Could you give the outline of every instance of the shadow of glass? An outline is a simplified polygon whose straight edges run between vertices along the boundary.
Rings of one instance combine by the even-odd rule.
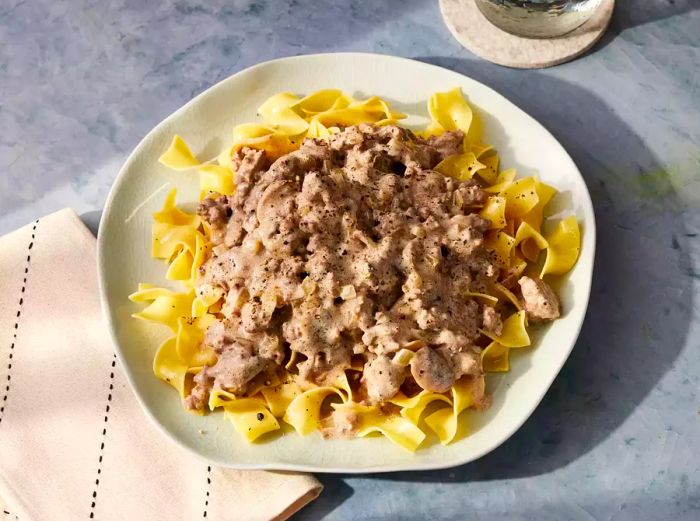
[[[686,14],[692,11],[700,9],[700,4],[695,0],[681,0],[659,1],[650,2],[646,0],[624,0],[617,9],[615,13],[614,23],[621,29],[625,29],[634,27],[648,23],[665,19],[673,16]]]
[[[591,53],[609,44],[624,31],[635,27],[669,18],[673,16],[687,14],[696,10],[700,10],[700,3],[696,0],[681,0],[659,1],[650,2],[646,0],[626,0],[622,2],[618,1],[609,27],[606,33],[596,45]]]
[[[575,349],[539,407],[516,434],[493,452],[474,462],[448,471],[410,472],[368,475],[369,478],[417,482],[442,482],[483,481],[533,476],[549,472],[573,462],[606,440],[635,410],[671,367],[685,344],[691,319],[692,299],[688,277],[695,273],[692,260],[679,246],[679,240],[686,233],[683,214],[687,208],[658,161],[639,138],[596,96],[574,85],[535,71],[523,71],[521,81],[516,84],[507,70],[464,60],[428,57],[419,59],[460,72],[494,87],[546,126],[565,147],[583,173],[595,206],[598,239],[593,286],[587,316]],[[333,483],[334,477],[323,476],[324,482]]]

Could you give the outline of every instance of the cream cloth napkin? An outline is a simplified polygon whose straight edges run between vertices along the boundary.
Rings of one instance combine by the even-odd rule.
[[[170,442],[149,423],[128,386],[102,322],[96,282],[95,239],[72,210],[67,209],[41,219],[0,239],[0,495],[7,505],[0,505],[0,520],[17,518],[21,521],[94,519],[101,520],[257,520],[284,519],[318,496],[322,487],[314,477],[303,474],[232,470],[212,467]]]

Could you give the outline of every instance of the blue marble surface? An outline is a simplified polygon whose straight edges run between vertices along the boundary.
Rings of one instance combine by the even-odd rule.
[[[593,520],[700,520],[700,320],[698,309],[700,265],[700,3],[696,0],[620,0],[610,31],[591,53],[575,62],[541,71],[510,70],[483,62],[458,45],[443,25],[436,1],[416,0],[255,1],[91,0],[1,0],[0,5],[0,234],[67,205],[81,213],[98,211],[125,156],[151,127],[206,87],[247,66],[274,57],[324,51],[368,51],[406,56],[452,68],[494,87],[541,121],[563,143],[583,172],[595,203],[599,238],[593,294],[586,322],[573,354],[537,411],[514,437],[480,461],[450,470],[365,476],[321,475],[326,488],[321,497],[295,517],[299,520],[452,519]]]

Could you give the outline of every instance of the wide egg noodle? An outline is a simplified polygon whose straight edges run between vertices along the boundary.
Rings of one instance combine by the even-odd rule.
[[[486,372],[506,372],[510,370],[509,361],[509,348],[493,340],[481,353],[481,359],[483,370]]]
[[[233,127],[232,132],[233,145],[249,142],[253,142],[258,139],[268,138],[275,135],[276,131],[272,126],[255,123],[242,123]],[[280,133],[280,135],[285,136],[285,135]],[[240,144],[239,146],[235,148],[240,148]]]
[[[511,254],[515,243],[515,239],[503,231],[497,230],[489,230],[484,237],[484,247],[495,256],[497,261],[505,267],[509,267],[510,265]]]
[[[295,367],[296,362],[298,357],[298,352],[296,351],[292,351],[289,360],[285,366],[285,369],[288,371]]]
[[[425,433],[412,422],[401,416],[384,414],[378,407],[362,405],[354,403],[332,404],[336,411],[345,410],[355,415],[359,424],[356,434],[357,437],[363,437],[373,433],[380,433],[397,445],[411,452],[416,450],[425,438]]]
[[[479,301],[483,304],[488,305],[494,305],[499,301],[498,297],[486,293],[466,291],[462,295],[469,298],[473,298]]]
[[[387,118],[388,119],[384,119],[374,122],[373,124],[377,126],[379,126],[398,125],[399,121],[395,119]],[[330,127],[330,129],[338,129],[338,127]]]
[[[521,310],[508,317],[503,323],[502,331],[500,335],[496,335],[489,331],[481,329],[479,330],[482,334],[504,346],[511,348],[517,348],[529,346],[531,342],[526,327],[526,316],[525,311]]]
[[[310,122],[308,130],[307,137],[314,139],[314,138],[323,139],[328,139],[332,134],[328,127],[327,127],[316,118],[314,117]]]
[[[507,217],[506,222],[506,226],[501,230],[505,233],[512,237],[516,236],[515,235],[515,221],[517,220],[510,218],[509,220]],[[513,250],[514,255],[516,252],[516,250]]]
[[[253,123],[245,123],[234,126],[232,133],[233,143],[218,155],[217,161],[220,166],[233,169],[233,155],[239,150],[246,147],[263,150],[270,159],[274,160],[285,154],[297,149],[299,140],[293,139],[287,134],[275,130],[272,126]]]
[[[176,351],[181,360],[189,366],[196,366],[213,365],[216,361],[216,356],[212,349],[202,344],[206,330],[215,320],[214,315],[206,314],[200,318],[182,317],[178,319],[178,328],[176,336]]]
[[[238,399],[235,394],[220,388],[214,388],[210,393],[208,403],[208,407],[210,411],[214,411],[216,408],[225,406],[231,402]]]
[[[420,137],[427,138],[433,136],[438,136],[444,133],[445,131],[441,125],[432,119],[426,126],[424,130],[415,133]]]
[[[136,318],[165,325],[174,332],[175,336],[168,340],[159,350],[157,358],[162,361],[154,365],[154,371],[156,375],[170,383],[166,378],[179,382],[174,376],[162,376],[167,372],[180,374],[184,366],[184,372],[194,366],[200,366],[213,363],[215,359],[214,353],[209,349],[202,349],[201,345],[206,329],[213,322],[215,317],[210,314],[199,312],[199,316],[194,316],[198,306],[201,307],[201,300],[196,298],[193,289],[184,294],[163,288],[158,288],[145,284],[139,284],[139,290],[128,297],[135,302],[151,302],[148,306],[141,311],[132,315]],[[177,366],[177,371],[168,369],[173,365]],[[165,366],[163,360],[169,361]]]
[[[483,378],[483,376],[476,377],[463,377],[454,384],[451,389],[452,399],[452,408],[447,408],[439,409],[425,418],[425,422],[438,437],[442,445],[446,445],[453,441],[457,435],[459,424],[459,416],[464,410],[474,405],[474,386],[478,378]]]
[[[524,221],[518,220],[518,225],[514,235],[515,239],[515,246],[522,246],[524,242],[529,241],[534,242],[538,249],[546,249],[548,245],[546,240],[537,229],[533,227],[528,223]],[[532,259],[527,259],[532,262]]]
[[[263,399],[256,397],[240,398],[229,392],[222,389],[213,389],[210,395],[208,406],[211,412],[220,407],[224,409],[224,417],[232,423],[235,430],[249,442],[252,442],[264,434],[280,429],[280,425],[275,417],[267,407]]]
[[[542,223],[544,211],[545,207],[557,192],[554,188],[542,182],[535,176],[535,187],[538,197],[538,203],[528,213],[521,217],[521,222],[526,223],[539,234]],[[520,249],[524,257],[532,262],[536,262],[539,256],[540,250],[546,247],[541,245],[543,241],[529,238],[525,238],[520,245]]]
[[[194,214],[190,214],[181,210],[175,206],[176,189],[172,189],[167,196],[163,208],[153,214],[151,252],[152,256],[169,262],[183,250],[188,250],[194,256],[196,245],[196,231],[201,223],[201,218]]]
[[[499,194],[506,199],[506,208],[505,212],[507,218],[519,218],[525,215],[537,205],[539,198],[536,191],[535,180],[533,177],[525,177],[517,180],[499,192]]]
[[[285,412],[284,421],[292,426],[300,435],[304,436],[320,428],[322,419],[322,405],[325,399],[335,394],[340,399],[341,403],[332,405],[334,409],[349,408],[357,415],[359,425],[356,432],[357,437],[362,437],[374,432],[380,433],[396,444],[412,452],[416,450],[425,437],[424,433],[409,420],[401,416],[387,415],[381,412],[377,407],[360,405],[349,400],[347,393],[336,387],[327,386],[308,389],[295,397],[290,403]]]
[[[373,96],[363,101],[355,101],[351,102],[348,108],[364,112],[368,114],[378,114],[379,118],[378,121],[387,120],[398,120],[406,118],[406,114],[392,110],[387,102],[381,98],[376,96]]]
[[[473,152],[467,152],[469,153],[449,156],[435,166],[434,170],[443,174],[451,177],[460,181],[465,181],[472,179],[473,175],[487,167],[478,161]]]
[[[521,252],[524,258],[531,262],[537,262],[541,250],[540,249],[537,244],[537,242],[531,239],[525,239],[519,246]]]
[[[301,436],[305,436],[319,428],[321,420],[321,408],[325,399],[335,394],[345,403],[346,395],[334,387],[326,386],[309,389],[296,396],[291,402],[287,408],[283,418],[285,422],[291,425]]]
[[[222,195],[232,195],[235,191],[234,173],[230,166],[223,166],[215,164],[202,165],[198,168],[199,176],[201,200],[207,193],[216,193]]]
[[[383,414],[377,407],[352,406],[361,409],[359,416],[361,425],[357,432],[357,437],[363,437],[372,433],[377,432],[383,435],[397,445],[411,452],[416,450],[426,437],[424,432],[410,421],[400,416]]]
[[[515,169],[508,169],[499,173],[496,180],[496,183],[490,186],[483,187],[483,190],[488,193],[494,193],[498,194],[513,184],[513,182],[516,176],[516,172]]]
[[[409,365],[411,360],[415,356],[415,352],[411,350],[406,348],[402,348],[394,354],[394,356],[391,361],[395,364],[405,367]]]
[[[232,153],[244,147],[248,147],[265,151],[267,156],[272,160],[275,160],[282,156],[295,150],[298,148],[297,142],[288,136],[274,133],[269,135],[247,139],[234,143],[231,150]]]
[[[268,408],[275,417],[282,418],[285,414],[292,401],[303,392],[300,386],[296,382],[292,381],[276,386],[262,389],[261,393],[266,401]]]
[[[196,229],[190,225],[177,225],[154,222],[152,228],[152,256],[169,262],[173,259],[183,250],[193,253],[196,246]]]
[[[501,300],[506,300],[510,302],[515,307],[519,310],[522,310],[522,305],[517,296],[502,284],[497,282],[494,285],[495,290],[502,295],[503,299]]]
[[[171,280],[186,280],[190,278],[190,271],[194,260],[191,252],[186,249],[182,249],[174,258],[170,263],[167,271],[166,272],[166,279]]]
[[[557,192],[556,189],[542,182],[536,177],[534,177],[535,183],[535,189],[538,196],[538,203],[526,214],[522,216],[521,220],[531,225],[534,229],[539,231],[542,224],[544,209]]]
[[[348,126],[363,123],[375,123],[387,119],[396,120],[405,118],[404,114],[388,110],[388,105],[378,98],[372,97],[367,100],[353,102],[347,107],[319,113],[314,116],[320,122],[326,126]]]
[[[353,401],[354,399],[353,392],[348,379],[347,375],[344,370],[336,379],[334,383],[334,387],[344,392],[346,397],[346,401]],[[362,371],[362,369],[359,370]]]
[[[168,149],[159,157],[159,162],[170,169],[181,171],[188,170],[200,166],[201,162],[197,159],[183,139],[179,135],[175,135]]]
[[[548,245],[546,257],[540,277],[550,274],[555,275],[561,275],[566,273],[573,267],[577,260],[580,251],[581,243],[580,231],[577,220],[575,216],[569,216],[559,222],[553,232],[546,237]]]
[[[177,190],[174,188],[170,190],[166,196],[162,209],[153,214],[153,220],[158,223],[176,225],[188,225],[196,228],[201,221],[200,217],[195,214],[191,214],[179,209],[176,205]]]
[[[204,262],[210,247],[207,240],[201,232],[195,229],[195,243],[193,248],[183,248],[170,262],[166,275],[167,280],[173,280],[180,281],[188,287],[194,288],[198,275],[198,270]]]
[[[548,248],[548,241],[533,227],[527,222],[524,221],[520,223],[515,236],[515,246],[520,246],[520,249],[524,257],[531,262],[535,262],[537,259],[541,250]]]
[[[196,234],[195,250],[192,265],[190,269],[189,278],[186,282],[189,287],[194,287],[199,273],[199,269],[205,262],[211,247],[206,237],[201,232],[197,231]]]
[[[485,182],[491,185],[495,184],[497,182],[498,174],[499,157],[497,153],[492,153],[485,157],[476,156],[485,168],[481,169],[478,174]]]
[[[389,402],[401,407],[400,415],[407,419],[416,425],[418,425],[421,416],[428,405],[436,401],[441,401],[451,406],[452,402],[449,397],[439,393],[424,390],[410,398],[400,393],[389,400]]]
[[[132,315],[132,317],[165,325],[170,328],[173,332],[177,332],[178,328],[178,320],[182,317],[189,317],[191,313],[192,305],[194,298],[194,291],[191,290],[186,293],[179,293],[162,288],[147,288],[141,291],[137,291],[128,297],[134,302],[151,301],[149,305],[139,312]]]
[[[347,107],[353,100],[338,89],[322,89],[306,96],[299,100],[294,107],[307,116]]]
[[[277,420],[259,399],[249,398],[241,398],[224,407],[224,417],[232,423],[236,431],[244,437],[248,442],[252,442],[264,434],[281,429]]]
[[[511,267],[504,273],[505,277],[499,282],[507,289],[516,288],[519,280],[527,267],[527,262],[519,256],[515,250]],[[521,309],[522,305],[515,305],[516,308]],[[513,301],[507,294],[507,300]]]
[[[446,131],[457,130],[462,130],[466,135],[471,127],[473,116],[472,110],[458,87],[446,92],[437,92],[430,97],[428,103],[428,110],[433,122],[433,129],[438,131],[440,134]]]
[[[224,294],[224,290],[219,287],[206,284],[199,287],[197,290],[196,296],[192,303],[192,317],[201,317],[209,311],[213,311],[211,308],[218,303]]]
[[[488,144],[478,143],[480,144],[470,144],[469,148],[472,153],[478,158],[476,159],[481,159],[481,157],[485,155],[489,152],[493,151],[493,146]],[[494,174],[498,171],[496,170]]]
[[[139,303],[154,301],[158,297],[176,294],[177,293],[169,289],[157,287],[155,285],[148,283],[139,283],[136,292],[133,293],[128,297],[131,301]]]
[[[307,131],[309,127],[309,123],[292,108],[300,101],[299,98],[290,93],[280,93],[270,97],[258,108],[258,112],[268,124],[272,125],[277,132],[289,135],[299,135]]]
[[[264,150],[271,159],[275,159],[297,148],[303,137],[327,139],[337,127],[362,123],[388,124],[407,117],[403,114],[392,110],[385,101],[375,96],[363,101],[354,100],[335,89],[325,89],[311,94],[301,99],[290,93],[281,93],[268,98],[261,106],[258,111],[265,121],[265,125],[254,123],[246,123],[235,126],[233,133],[233,144],[218,156],[219,166],[231,168],[232,164],[232,155],[243,146]]]
[[[153,371],[156,376],[176,389],[183,400],[186,396],[186,381],[188,370],[187,365],[182,362],[177,353],[175,337],[171,337],[164,341],[157,350],[153,362]]]
[[[504,197],[496,196],[489,196],[485,204],[480,213],[480,216],[490,220],[490,229],[502,229],[507,225],[505,216],[506,200]]]

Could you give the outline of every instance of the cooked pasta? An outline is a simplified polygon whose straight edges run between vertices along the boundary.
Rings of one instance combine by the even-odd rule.
[[[306,358],[301,352],[280,347],[278,337],[258,336],[256,349],[282,353],[274,370],[246,381],[244,393],[209,382],[205,399],[192,409],[198,412],[222,410],[235,429],[250,443],[288,423],[302,437],[316,431],[342,437],[361,437],[377,432],[408,451],[416,451],[430,430],[443,445],[451,442],[465,429],[463,411],[488,407],[483,372],[508,372],[510,351],[529,346],[528,321],[549,320],[559,315],[557,298],[541,277],[563,275],[575,265],[580,249],[580,233],[575,216],[560,220],[549,234],[541,233],[547,205],[557,191],[533,176],[516,179],[515,170],[499,170],[499,158],[493,147],[482,143],[475,115],[459,89],[436,93],[428,100],[429,125],[416,139],[432,143],[441,136],[463,136],[458,153],[449,153],[432,169],[454,180],[450,186],[476,187],[484,198],[466,200],[471,192],[455,188],[450,204],[478,217],[484,224],[483,239],[475,242],[498,270],[476,285],[462,287],[459,298],[484,312],[483,323],[474,333],[473,351],[477,354],[476,367],[465,369],[444,386],[415,369],[436,355],[422,339],[400,342],[401,335],[395,332],[381,357],[357,347],[337,372],[329,369],[321,386],[302,368]],[[132,316],[168,327],[170,335],[157,350],[152,367],[156,376],[174,387],[185,401],[209,377],[206,368],[216,365],[219,355],[210,336],[223,318],[251,303],[259,313],[274,315],[279,308],[282,295],[268,292],[256,295],[202,282],[209,261],[223,252],[222,231],[200,215],[188,213],[177,207],[175,189],[168,194],[162,209],[153,215],[152,256],[166,263],[165,278],[181,284],[181,292],[142,283],[129,299],[146,307]],[[357,100],[337,89],[326,89],[301,97],[286,92],[272,96],[257,110],[263,121],[234,126],[231,144],[214,159],[199,159],[177,134],[159,161],[172,170],[199,173],[201,203],[216,212],[216,197],[234,195],[240,182],[241,151],[261,151],[254,157],[281,161],[308,139],[325,143],[356,125],[369,124],[373,127],[360,127],[360,133],[386,126],[386,135],[401,136],[393,129],[404,116],[379,97]],[[307,274],[289,297],[314,302],[320,283]],[[369,375],[377,373],[386,379],[385,371],[401,373],[402,383],[387,394],[384,388],[372,388]],[[361,297],[352,283],[339,288],[336,305],[348,310]],[[420,269],[406,278],[402,293],[421,290]],[[260,240],[251,239],[239,246],[253,256],[266,246]],[[417,261],[434,270],[441,261],[427,253]],[[377,238],[360,234],[363,248],[380,248]],[[414,225],[410,232],[419,240],[432,232]],[[467,363],[472,359],[456,356],[449,363]],[[264,214],[264,197],[257,208]],[[367,278],[372,277],[372,265],[368,265]],[[511,313],[502,321],[501,313]],[[523,274],[538,273],[534,278]]]

